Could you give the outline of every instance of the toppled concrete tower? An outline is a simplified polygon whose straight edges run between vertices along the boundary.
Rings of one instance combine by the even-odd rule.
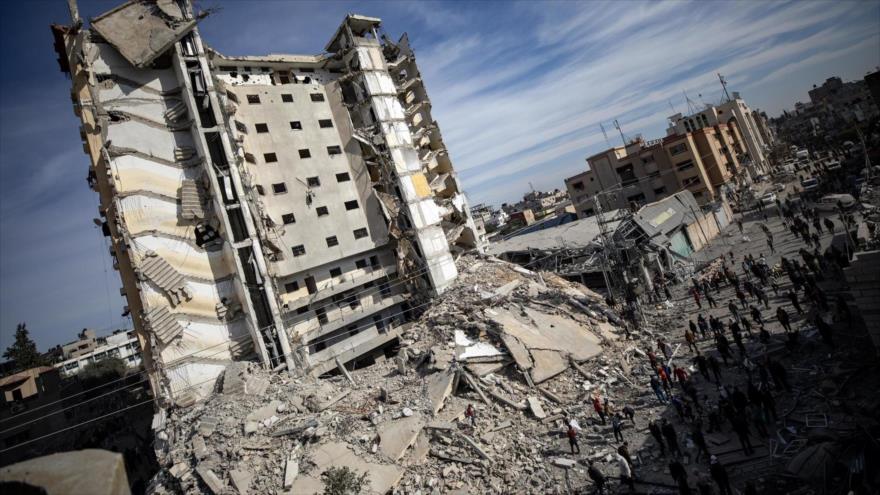
[[[454,255],[480,247],[471,215],[437,125],[431,117],[430,103],[406,35],[397,44],[379,35],[380,19],[349,14],[331,38],[325,54],[228,57],[204,46],[190,1],[184,0],[131,0],[93,19],[86,29],[71,0],[72,25],[52,27],[61,70],[71,75],[74,111],[80,118],[84,150],[91,158],[87,181],[100,197],[100,220],[113,245],[112,252],[156,395],[182,405],[202,398],[229,362],[256,356],[266,368],[298,370],[318,375],[352,360],[371,359],[396,342],[401,330],[418,315],[428,298],[441,293],[457,278]]]

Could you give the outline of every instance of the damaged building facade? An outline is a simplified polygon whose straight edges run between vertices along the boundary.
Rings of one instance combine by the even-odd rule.
[[[431,105],[406,36],[394,43],[381,33],[380,19],[349,14],[333,35],[323,54],[228,57],[204,46],[196,25],[203,15],[194,13],[189,1],[129,1],[93,19],[87,29],[71,1],[72,25],[52,27],[61,70],[71,76],[74,111],[80,119],[84,150],[91,158],[87,182],[100,196],[99,222],[112,242],[112,253],[155,393],[180,405],[203,398],[230,361],[257,357],[264,367],[320,374],[356,359],[370,359],[391,345],[432,296],[442,293],[457,277],[454,256],[480,246],[473,221],[432,111]]]

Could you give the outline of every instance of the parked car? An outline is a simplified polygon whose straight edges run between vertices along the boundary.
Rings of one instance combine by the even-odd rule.
[[[775,204],[777,197],[775,193],[774,192],[770,192],[761,197],[761,202],[763,205],[768,206]]]
[[[854,197],[849,194],[831,194],[822,197],[815,201],[810,206],[820,211],[835,211],[839,205],[845,210],[855,207],[857,203]]]
[[[801,186],[804,192],[809,192],[814,190],[818,188],[819,184],[818,178],[813,177],[801,180]]]
[[[775,192],[783,192],[786,190],[786,186],[787,185],[779,183],[781,184],[776,184],[775,188]]]

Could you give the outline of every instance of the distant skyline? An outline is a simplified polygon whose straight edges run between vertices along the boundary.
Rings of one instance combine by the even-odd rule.
[[[627,136],[663,137],[670,114],[688,112],[683,91],[695,102],[719,102],[722,92],[716,73],[724,74],[731,92],[738,90],[751,107],[774,116],[809,98],[806,91],[835,75],[846,81],[862,78],[880,64],[880,2],[433,2],[238,2],[210,1],[199,6],[220,8],[201,23],[202,36],[209,45],[232,56],[274,53],[319,53],[347,12],[379,17],[392,40],[408,32],[452,159],[472,204],[515,202],[533,185],[542,190],[564,188],[563,179],[586,169],[584,158],[607,147],[598,124],[604,123],[612,146],[621,141],[611,122],[617,118]],[[111,265],[107,242],[91,219],[97,216],[98,197],[86,185],[88,159],[83,153],[69,95],[70,87],[55,60],[49,23],[69,23],[65,0],[8,3],[0,23],[0,46],[4,59],[0,90],[0,351],[9,346],[17,322],[25,321],[40,349],[72,340],[84,326],[107,332],[128,324],[120,315],[125,301],[119,294],[120,280]],[[119,5],[122,1],[79,1],[84,18],[97,15]]]

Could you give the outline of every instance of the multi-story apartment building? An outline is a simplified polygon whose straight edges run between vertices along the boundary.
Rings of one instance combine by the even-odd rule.
[[[71,354],[65,353],[63,360],[53,365],[65,377],[77,374],[85,368],[88,364],[96,362],[106,358],[114,357],[120,359],[128,368],[138,368],[142,363],[140,344],[134,331],[118,330],[111,335],[95,339],[96,344],[87,353],[78,348]]]
[[[669,118],[670,126],[667,130],[668,135],[692,132],[705,127],[718,127],[726,125],[737,128],[742,146],[737,156],[737,161],[749,172],[752,177],[769,172],[769,163],[766,155],[772,144],[766,141],[759,125],[755,119],[754,113],[737,92],[733,92],[733,98],[719,105],[708,105],[701,111],[689,115],[675,114]]]
[[[367,359],[394,344],[402,328],[457,277],[453,255],[479,246],[479,238],[431,108],[415,58],[405,35],[397,44],[380,33],[380,19],[349,14],[333,35],[324,54],[227,57],[203,45],[189,1],[128,2],[93,19],[86,30],[72,2],[72,26],[53,26],[61,68],[72,75],[74,110],[82,120],[81,135],[91,160],[88,182],[100,195],[101,213],[144,358],[156,395],[184,404],[202,397],[230,361],[256,356],[266,367],[321,374],[355,359]]]
[[[738,174],[740,167],[737,157],[742,151],[742,138],[734,121],[722,125],[694,128],[690,131],[647,142],[638,137],[625,146],[612,148],[587,158],[589,170],[564,180],[579,219],[595,214],[596,198],[604,210],[632,208],[659,200],[684,189],[690,190],[697,201],[702,204],[717,200]]]

